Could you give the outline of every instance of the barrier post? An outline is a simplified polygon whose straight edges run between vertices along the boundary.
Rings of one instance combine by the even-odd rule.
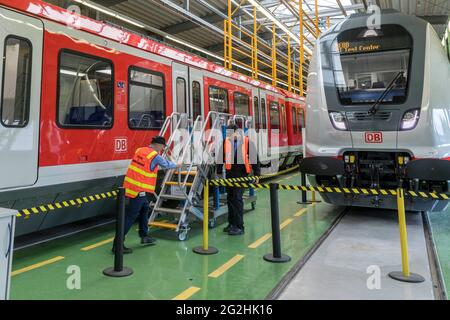
[[[312,190],[314,191],[311,191],[311,203],[321,203],[321,201],[316,199],[316,191]]]
[[[203,195],[203,245],[193,248],[193,252],[203,255],[210,255],[218,253],[218,249],[214,247],[209,246],[209,232],[208,228],[209,216],[209,181],[207,178],[205,181]]]
[[[299,204],[311,204],[314,202],[307,200],[307,192],[306,190],[302,190],[301,193],[301,201],[296,202]],[[304,187],[306,187],[306,174],[302,172],[301,171],[301,176],[300,174],[301,180],[300,185]]]
[[[269,262],[280,263],[288,262],[292,259],[289,256],[281,253],[280,225],[279,220],[278,188],[280,186],[276,183],[270,183],[270,195],[271,213],[272,235],[273,252],[268,254],[264,255],[263,259]]]
[[[389,273],[389,277],[396,280],[405,282],[416,283],[424,282],[425,280],[421,275],[410,272],[409,268],[408,245],[407,236],[406,219],[404,197],[404,189],[399,187],[397,190],[397,199],[398,213],[400,236],[400,240],[402,260],[402,271],[394,271]]]
[[[107,276],[116,277],[123,277],[131,275],[134,272],[131,268],[123,266],[123,256],[124,234],[125,210],[125,189],[121,186],[118,191],[117,206],[116,231],[115,235],[114,244],[114,267],[110,267],[103,270],[103,274]]]

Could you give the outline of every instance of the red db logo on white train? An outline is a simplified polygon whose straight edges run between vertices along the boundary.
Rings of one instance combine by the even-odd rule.
[[[116,138],[115,141],[115,152],[127,152],[127,138]]]
[[[368,143],[382,143],[383,141],[383,137],[382,132],[366,132],[365,135],[365,142]]]

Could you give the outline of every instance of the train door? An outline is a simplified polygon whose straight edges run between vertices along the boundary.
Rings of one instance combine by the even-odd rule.
[[[259,89],[259,105],[260,123],[258,133],[258,148],[261,161],[266,161],[270,158],[269,137],[268,131],[267,108],[268,104],[266,94],[263,90]]]
[[[4,60],[0,64],[0,85],[1,89],[0,106],[0,189],[5,188],[20,187],[33,185],[37,181],[38,173],[39,125],[42,56],[43,46],[43,25],[41,21],[0,7],[0,53]]]
[[[173,95],[172,93],[173,101],[173,111],[182,114],[188,114],[188,116],[191,116],[188,93],[189,77],[189,67],[185,65],[174,62],[172,64],[172,85]],[[188,124],[187,121],[183,121],[182,126],[184,128],[186,128]]]
[[[204,98],[203,87],[204,89],[203,82],[203,73],[201,70],[190,68],[189,73],[189,78],[190,86],[189,84],[190,107],[189,114],[191,118],[195,121],[198,116],[204,116]]]

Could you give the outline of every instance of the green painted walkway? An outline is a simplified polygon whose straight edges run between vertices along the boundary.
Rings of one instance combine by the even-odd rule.
[[[111,278],[103,276],[102,270],[112,265],[111,243],[115,227],[111,225],[83,232],[79,234],[15,252],[13,266],[14,275],[12,279],[11,299],[172,299],[176,297],[182,299],[264,299],[283,277],[329,227],[340,211],[335,207],[324,204],[318,204],[301,211],[305,207],[296,203],[300,195],[297,191],[280,191],[279,198],[282,229],[282,251],[292,257],[292,261],[284,264],[274,264],[263,261],[262,256],[271,251],[269,190],[257,190],[257,209],[245,214],[246,233],[242,236],[231,237],[222,232],[225,223],[210,231],[210,244],[220,249],[219,254],[212,256],[201,256],[192,252],[193,247],[200,245],[202,241],[200,223],[194,224],[187,241],[183,242],[176,240],[176,235],[168,231],[155,231],[154,236],[158,239],[156,246],[142,248],[134,228],[127,239],[127,245],[135,250],[132,255],[125,255],[125,265],[134,268],[134,274],[126,278]],[[78,266],[81,273],[81,289],[69,289],[73,283],[69,266]],[[299,179],[297,175],[288,175],[279,179],[282,184],[298,184]]]
[[[429,218],[432,230],[433,239],[435,244],[438,256],[439,264],[441,269],[447,295],[447,300],[450,296],[450,209],[445,212],[441,212],[429,213]]]

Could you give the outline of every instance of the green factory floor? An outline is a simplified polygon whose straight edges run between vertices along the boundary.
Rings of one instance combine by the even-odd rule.
[[[433,239],[436,249],[439,263],[443,280],[447,295],[447,300],[450,296],[450,210],[443,212],[436,212],[428,214],[431,226]]]
[[[275,264],[264,261],[262,256],[272,251],[269,191],[264,188],[255,192],[258,197],[256,210],[245,213],[246,233],[241,236],[229,236],[222,231],[224,224],[219,225],[210,231],[210,245],[217,247],[220,253],[210,256],[201,256],[192,252],[192,248],[201,244],[202,240],[200,223],[194,223],[187,240],[183,242],[178,241],[174,232],[157,230],[152,233],[157,239],[157,245],[149,247],[142,247],[135,229],[128,235],[126,244],[135,250],[132,254],[124,256],[125,265],[133,268],[133,275],[123,278],[111,278],[103,275],[101,270],[112,265],[111,241],[114,234],[114,225],[108,225],[35,246],[16,251],[14,255],[11,291],[11,299],[214,299],[264,299],[277,285],[286,274],[307,252],[330,226],[341,210],[337,207],[321,203],[311,206],[300,205],[296,203],[300,195],[298,191],[280,191],[279,196],[282,248],[283,253],[291,255],[292,261],[282,264]],[[284,184],[298,184],[300,178],[295,174],[288,174],[277,180]]]

